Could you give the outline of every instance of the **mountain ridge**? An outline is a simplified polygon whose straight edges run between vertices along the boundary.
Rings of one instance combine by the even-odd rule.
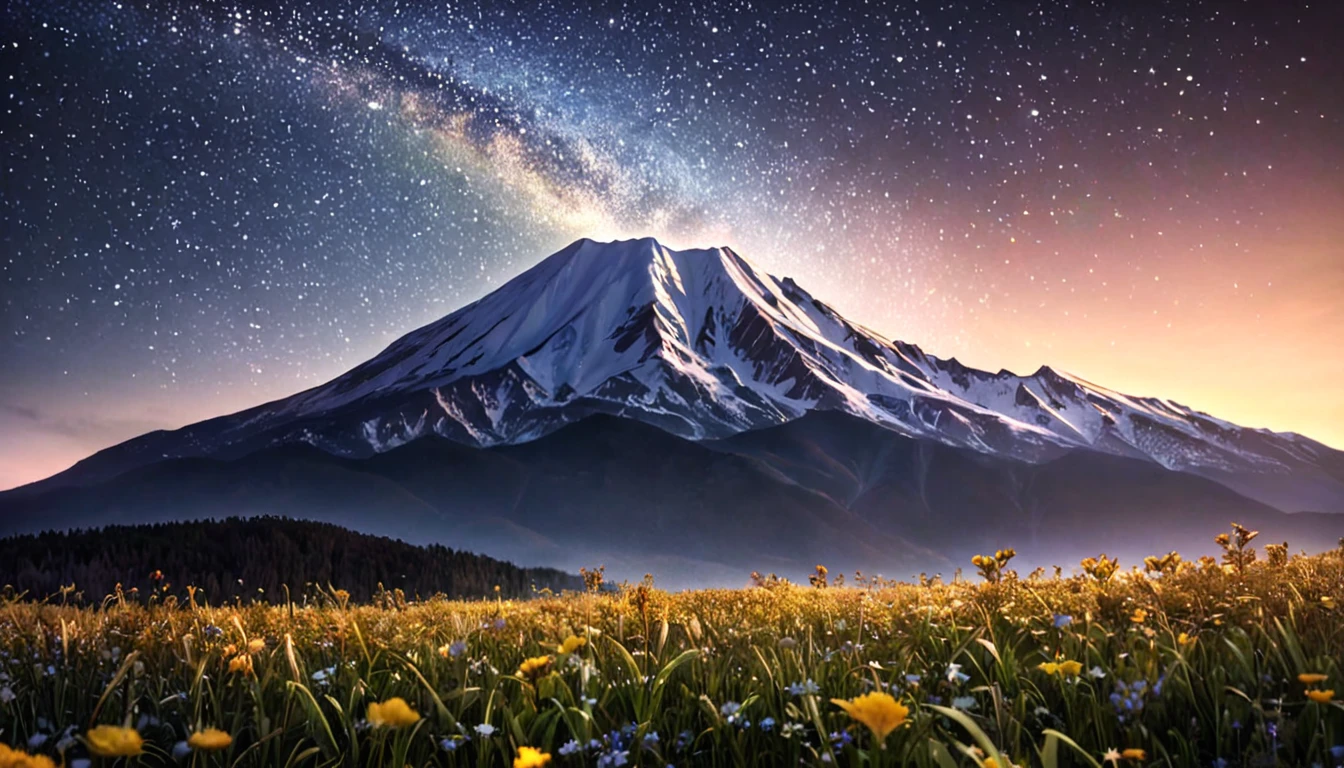
[[[14,532],[281,513],[420,544],[441,543],[514,562],[565,569],[606,563],[613,578],[637,579],[648,571],[670,588],[741,585],[750,571],[773,572],[800,581],[815,564],[904,579],[922,572],[950,575],[974,553],[1014,546],[1024,567],[1066,565],[1103,550],[1129,563],[1175,547],[1190,556],[1216,553],[1211,537],[1232,519],[1263,531],[1264,537],[1313,550],[1328,548],[1344,531],[1344,515],[1285,514],[1200,477],[1166,470],[1151,462],[1076,449],[1053,461],[1036,464],[909,437],[838,411],[814,411],[783,424],[718,440],[691,441],[637,420],[593,413],[526,444],[476,447],[433,435],[366,458],[342,458],[307,445],[278,445],[234,459],[189,458],[164,461],[90,486],[72,486],[29,497],[0,499],[0,520]]]
[[[1030,376],[982,371],[928,354],[915,344],[892,340],[844,317],[789,278],[775,279],[729,248],[675,251],[647,238],[611,243],[577,240],[477,301],[392,341],[382,352],[325,384],[256,407],[175,430],[155,432],[110,448],[45,481],[10,492],[24,495],[67,484],[100,482],[133,467],[176,456],[234,457],[277,445],[302,442],[340,456],[369,457],[432,434],[477,447],[526,443],[597,412],[640,420],[682,437],[712,441],[794,420],[807,412],[833,410],[850,413],[903,435],[1037,464],[1079,448],[1155,462],[1167,469],[1206,477],[1284,511],[1344,511],[1344,454],[1300,435],[1246,428],[1161,398],[1127,396],[1043,365]]]

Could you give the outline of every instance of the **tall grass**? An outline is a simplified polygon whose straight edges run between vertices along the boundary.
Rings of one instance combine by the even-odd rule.
[[[0,607],[0,742],[67,763],[218,766],[510,766],[523,745],[551,754],[551,765],[742,766],[813,765],[1251,766],[1344,764],[1344,704],[1308,698],[1307,690],[1344,692],[1344,550],[1324,554],[1222,563],[1151,562],[1149,572],[1091,568],[1077,576],[1019,576],[995,559],[993,579],[917,585],[861,582],[863,586],[829,587],[824,573],[808,588],[775,581],[753,589],[665,593],[648,585],[511,602],[496,599],[351,605],[332,592],[313,594],[304,604],[207,606],[199,597],[158,595],[146,602],[115,595],[97,609],[11,599]],[[830,700],[885,691],[909,709],[909,717],[882,742]],[[127,758],[94,758],[81,737],[95,724],[128,725],[145,737],[144,754]],[[368,705],[403,698],[418,716],[404,728],[369,724]],[[205,727],[230,733],[233,743],[217,753],[191,750],[184,740]],[[527,671],[519,664],[546,655]]]

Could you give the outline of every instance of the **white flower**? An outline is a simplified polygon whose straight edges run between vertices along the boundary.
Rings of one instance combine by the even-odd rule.
[[[475,726],[475,730],[481,737],[489,737],[497,730],[491,724],[485,723]]]
[[[15,700],[16,696],[8,685],[0,689],[0,704],[8,704]]]

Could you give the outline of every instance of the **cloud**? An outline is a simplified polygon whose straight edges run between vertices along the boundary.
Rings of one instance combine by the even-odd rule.
[[[84,414],[62,414],[52,413],[29,406],[12,403],[0,403],[0,426],[8,422],[13,426],[32,432],[39,432],[68,439],[91,450],[97,450],[153,430],[165,428],[165,424],[151,420],[120,417],[106,417]]]

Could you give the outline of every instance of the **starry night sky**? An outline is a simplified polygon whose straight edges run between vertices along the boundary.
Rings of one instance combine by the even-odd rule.
[[[1254,2],[811,2],[607,3],[66,2],[6,2],[0,12],[0,71],[5,79],[0,206],[0,488],[35,480],[124,438],[254,405],[319,383],[371,356],[397,336],[477,298],[574,239],[655,236],[671,247],[728,245],[878,331],[978,367],[1028,372],[1045,363],[1128,393],[1162,395],[1251,426],[1291,429],[1344,447],[1344,59],[1338,3]]]

